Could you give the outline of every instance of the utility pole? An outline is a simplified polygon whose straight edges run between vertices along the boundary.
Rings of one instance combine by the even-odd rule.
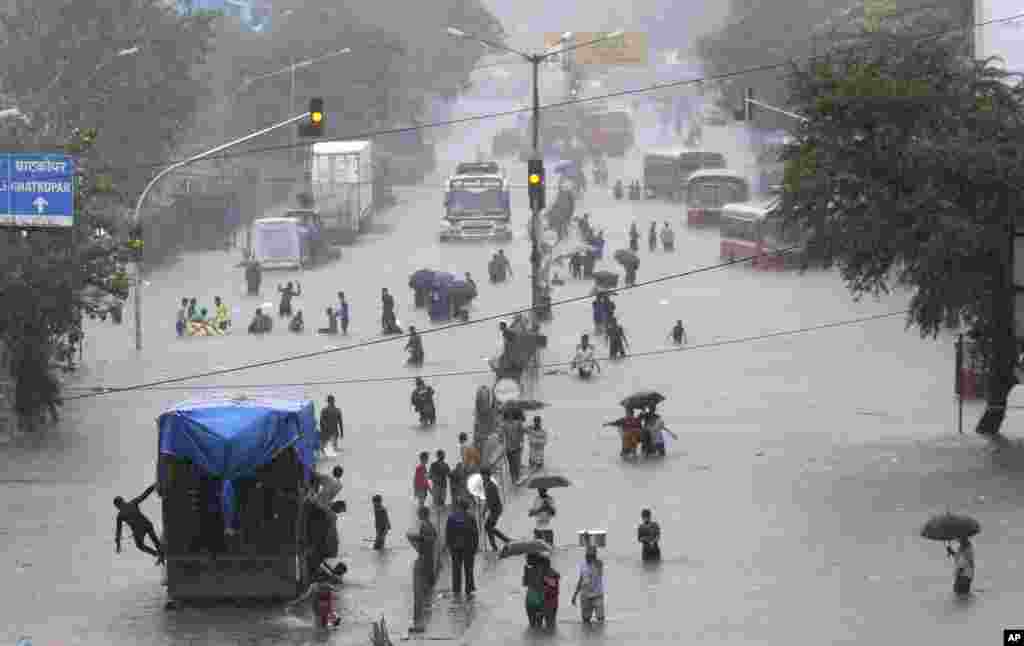
[[[531,239],[531,302],[533,321],[538,322],[540,318],[538,309],[541,302],[541,287],[540,283],[541,263],[541,256],[539,244],[539,234],[541,205],[534,204],[532,209],[530,227]],[[540,111],[539,88],[539,67],[544,57],[534,55],[528,58],[532,66],[532,158],[537,161],[542,159],[539,146],[539,131]]]

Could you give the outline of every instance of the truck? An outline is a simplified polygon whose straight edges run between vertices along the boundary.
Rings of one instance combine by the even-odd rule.
[[[337,557],[337,551],[323,539],[322,514],[307,501],[316,477],[317,455],[316,422],[312,400],[293,401],[216,396],[209,399],[183,402],[158,417],[157,492],[162,500],[163,539],[167,596],[174,602],[241,600],[285,601],[295,599],[308,588],[323,559]]]
[[[312,145],[310,163],[310,173],[313,203],[311,208],[319,217],[325,241],[332,244],[349,244],[367,228],[375,210],[374,193],[374,148],[371,141],[355,141],[317,142]]]
[[[703,169],[725,168],[727,163],[725,156],[717,152],[686,149],[653,151],[645,155],[643,161],[643,181],[647,199],[667,199],[678,202],[682,200],[686,190],[686,181],[693,172]]]
[[[512,238],[511,227],[510,187],[507,177],[494,162],[459,165],[459,169],[467,172],[453,174],[446,182],[444,196],[444,215],[441,221],[440,239],[444,241],[462,239],[502,238],[508,239]]]

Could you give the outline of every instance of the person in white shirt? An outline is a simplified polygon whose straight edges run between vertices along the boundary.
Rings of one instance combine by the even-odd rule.
[[[969,595],[971,586],[974,575],[974,558],[973,547],[968,537],[962,537],[959,543],[959,549],[955,551],[951,548],[947,546],[947,552],[954,562],[955,573],[954,592],[959,595]]]
[[[336,466],[333,470],[331,475],[317,474],[315,477],[319,485],[319,488],[314,495],[313,500],[316,505],[325,511],[331,511],[331,505],[334,500],[340,493],[343,487],[341,480],[343,473],[342,467]]]
[[[556,512],[554,502],[546,489],[538,489],[538,496],[529,512],[529,516],[535,518],[536,524],[534,532],[534,537],[539,540],[543,540],[553,547],[554,545],[554,538],[553,531],[550,527],[551,520],[555,516]]]

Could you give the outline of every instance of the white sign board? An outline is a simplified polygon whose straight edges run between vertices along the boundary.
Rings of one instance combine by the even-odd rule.
[[[1011,21],[997,22],[1024,13],[1024,7],[1019,0],[975,0],[975,24],[980,26],[975,26],[975,58],[982,59],[991,56],[1000,56],[1004,61],[995,63],[1009,72],[1024,74],[1024,16]]]

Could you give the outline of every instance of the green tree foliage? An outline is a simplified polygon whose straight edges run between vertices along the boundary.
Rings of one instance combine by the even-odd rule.
[[[140,162],[153,164],[165,159],[195,110],[204,88],[193,75],[193,68],[209,52],[213,16],[179,17],[170,4],[157,0],[14,0],[0,17],[0,56],[7,62],[1,88],[39,125],[41,133],[65,142],[75,127],[91,127],[103,134],[96,142],[96,154],[109,165],[118,190],[127,196],[137,195],[152,174],[153,168],[139,168]],[[117,56],[138,47],[137,53]]]
[[[83,340],[81,323],[83,315],[107,317],[127,294],[123,270],[119,261],[119,246],[112,234],[117,232],[118,220],[111,214],[119,199],[108,176],[97,168],[96,130],[73,131],[62,149],[77,158],[76,195],[77,219],[72,231],[33,232],[4,231],[0,243],[0,299],[5,305],[0,311],[0,338],[6,351],[6,366],[15,383],[15,407],[22,419],[32,424],[42,410],[50,409],[55,415],[60,400],[59,384],[51,371],[51,361],[71,366]],[[23,141],[47,140],[25,126],[7,126],[7,136]]]
[[[778,0],[774,2],[761,2],[754,0],[730,0],[730,17],[722,27],[697,39],[696,48],[709,73],[715,75],[822,55],[832,49],[852,46],[858,42],[865,28],[870,31],[913,23],[919,30],[925,20],[947,27],[967,25],[972,19],[972,3],[967,0],[896,0],[856,2],[849,0],[827,0],[811,4],[797,0]],[[761,100],[773,105],[783,105],[788,95],[785,67],[740,76],[726,81],[730,105],[740,107],[744,88],[753,88]],[[790,118],[761,110],[757,120],[760,126],[772,128],[789,128],[794,124]]]
[[[924,37],[914,29],[884,30],[859,35],[867,46],[834,51],[811,63],[792,66],[789,103],[810,120],[800,126],[784,155],[786,171],[782,209],[790,223],[809,235],[808,250],[827,266],[836,265],[854,295],[879,294],[897,286],[911,290],[909,323],[926,335],[937,335],[942,328],[966,325],[979,332],[991,367],[990,402],[1001,400],[1011,386],[1013,358],[1012,293],[1007,293],[1008,214],[1013,204],[1024,205],[1024,174],[1020,142],[1024,140],[1024,86],[987,61],[971,61],[946,38]]]
[[[122,263],[123,224],[128,208],[154,170],[139,165],[164,159],[194,110],[201,88],[191,72],[207,51],[212,17],[179,18],[166,3],[155,0],[97,0],[86,3],[69,0],[13,0],[0,15],[0,51],[6,63],[0,90],[3,108],[17,107],[27,118],[0,121],[0,148],[6,151],[65,151],[77,157],[76,220],[73,232],[0,232],[0,329],[7,368],[15,381],[15,407],[24,420],[34,421],[47,407],[55,414],[60,398],[59,384],[51,372],[51,361],[71,363],[82,340],[81,317],[116,315],[129,286]]]

